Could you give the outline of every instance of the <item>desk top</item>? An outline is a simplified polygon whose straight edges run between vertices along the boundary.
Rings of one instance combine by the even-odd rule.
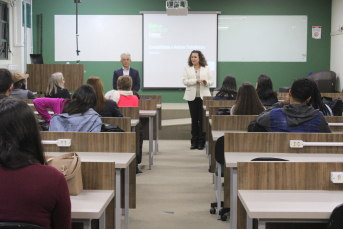
[[[334,208],[342,203],[343,195],[342,191],[305,190],[238,190],[238,196],[240,199],[250,218],[267,219],[329,219],[331,213]]]
[[[231,130],[225,131],[218,131],[212,130],[212,135],[213,141],[217,141],[219,137],[224,136],[225,133],[247,133],[247,131],[243,131],[233,130],[229,131]]]
[[[237,162],[249,162],[253,159],[259,157],[272,157],[285,159],[290,161],[289,162],[343,162],[343,158],[341,154],[321,154],[299,153],[241,153],[229,152],[225,152],[225,157],[226,167],[233,167],[231,168],[237,167]],[[288,161],[278,161],[281,162],[286,162]]]
[[[106,153],[100,152],[76,152],[80,157],[81,158],[81,162],[114,162],[115,164],[115,168],[127,168],[132,161],[135,157],[135,153]],[[56,152],[45,152],[46,156],[56,156],[68,153],[69,152],[62,152],[64,153]]]
[[[136,126],[138,125],[139,121],[139,119],[131,119],[131,127]]]
[[[158,110],[139,110],[139,116],[142,117],[151,117],[156,115],[157,111]]]
[[[163,104],[157,104],[157,109],[161,109],[162,105]]]
[[[75,196],[70,196],[71,202],[71,215],[72,219],[99,219],[101,215],[104,211],[114,196],[114,190],[83,190],[79,195]]]

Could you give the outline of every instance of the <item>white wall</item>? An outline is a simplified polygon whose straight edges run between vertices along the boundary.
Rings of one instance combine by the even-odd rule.
[[[338,77],[338,81],[336,86],[336,90],[341,91],[343,88],[343,33],[340,35],[331,36],[331,52],[330,69],[335,72],[336,72]],[[343,27],[343,0],[332,0],[332,9],[331,32],[335,32],[338,31],[338,27]]]
[[[9,64],[18,65],[18,71],[24,72],[25,68],[24,61],[24,28],[22,25],[22,0],[1,0],[4,2],[8,2],[9,14],[9,21],[10,25],[9,30],[9,38],[10,50],[13,52],[8,54],[9,56],[8,60],[0,60],[0,65],[7,65]],[[31,29],[27,28],[27,63],[30,64],[30,59],[29,54],[31,54]],[[27,0],[27,4],[31,1]],[[32,28],[32,22],[31,25]]]

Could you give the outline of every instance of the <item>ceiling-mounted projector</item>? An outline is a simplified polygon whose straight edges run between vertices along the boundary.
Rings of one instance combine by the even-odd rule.
[[[188,2],[183,0],[167,0],[166,3],[166,7],[167,15],[170,16],[184,16],[188,15]]]

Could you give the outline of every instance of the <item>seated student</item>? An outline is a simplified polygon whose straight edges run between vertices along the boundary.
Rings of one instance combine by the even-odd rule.
[[[24,74],[20,72],[17,72],[12,75],[13,86],[13,90],[12,90],[10,95],[11,97],[15,97],[21,99],[36,99],[36,98],[31,91],[27,90],[26,89],[26,85],[25,78],[26,80],[29,76],[28,74],[24,75]]]
[[[95,111],[99,113],[102,117],[123,117],[122,113],[120,111],[116,102],[105,98],[103,92],[103,84],[100,78],[98,77],[92,76],[87,80],[87,84],[91,85],[94,89],[97,97],[97,104],[94,108]]]
[[[71,100],[67,99],[47,98],[36,98],[33,102],[38,112],[46,122],[50,123],[50,131],[90,132],[100,132],[102,123],[99,114],[93,110],[97,103],[95,91],[91,85],[85,84],[78,88],[73,95]],[[47,108],[50,108],[56,114],[51,118],[50,114],[48,113]]]
[[[251,131],[256,132],[266,131],[269,132],[309,132],[332,133],[325,118],[321,111],[317,110],[310,106],[305,105],[310,101],[313,88],[310,82],[306,79],[300,79],[294,82],[289,93],[289,97],[285,101],[274,104],[272,108],[267,110],[260,114],[256,120],[256,123],[252,122],[249,126]]]
[[[260,100],[253,85],[252,84],[248,82],[244,82],[240,87],[237,94],[237,97],[235,105],[231,108],[230,114],[233,115],[257,115],[264,111],[265,109]]]
[[[259,76],[256,85],[256,90],[259,97],[261,101],[264,106],[272,106],[273,104],[278,102],[277,94],[276,91],[273,90],[273,85],[271,80],[267,75],[263,74]]]
[[[10,71],[6,69],[0,69],[0,99],[1,99],[5,98],[9,96],[13,88],[12,75]]]
[[[64,174],[53,167],[46,165],[46,162],[42,145],[40,135],[34,114],[26,103],[15,98],[8,97],[0,100],[0,182],[1,186],[0,191],[0,222],[18,222],[34,224],[46,229],[71,229],[71,204],[68,186]]]
[[[311,98],[308,104],[307,105],[311,106],[316,109],[318,109],[322,112],[324,116],[333,116],[333,113],[330,107],[322,101],[320,92],[315,81],[309,78],[306,78],[311,84],[313,88],[313,91],[311,95]]]
[[[55,72],[57,73],[53,73],[50,77],[47,89],[45,93],[45,97],[54,98],[62,98],[71,99],[71,96],[68,90],[69,89],[64,88],[65,80],[62,73],[60,72]]]
[[[227,75],[224,79],[222,85],[222,87],[218,90],[220,91],[214,91],[213,94],[214,95],[212,99],[213,100],[234,100],[236,99],[237,91],[237,87],[235,77],[232,75]]]
[[[137,96],[133,95],[133,91],[131,91],[132,85],[132,80],[130,76],[124,75],[125,76],[120,76],[117,81],[117,86],[118,90],[112,90],[106,93],[105,96],[106,99],[111,99],[117,102],[118,106],[121,107],[137,107],[139,103]]]
[[[138,107],[139,103],[139,96],[137,92],[135,92],[131,91],[132,85],[132,79],[130,76],[124,75],[125,76],[120,76],[117,81],[117,86],[118,90],[112,90],[106,93],[105,96],[106,99],[111,99],[117,102],[118,106],[121,107]],[[141,173],[143,172],[138,168],[138,164],[140,164],[142,160],[142,155],[143,135],[143,131],[141,123],[140,124],[140,155],[137,155],[136,166],[136,174]]]

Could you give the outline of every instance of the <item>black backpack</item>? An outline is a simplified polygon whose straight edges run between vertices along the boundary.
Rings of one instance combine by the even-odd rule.
[[[226,108],[220,108],[216,113],[216,115],[230,115],[230,109]]]
[[[324,104],[328,105],[331,109],[334,116],[342,116],[342,100],[339,98],[335,98],[337,99],[332,100],[332,98],[328,97],[322,97],[322,100]]]
[[[102,123],[101,130],[101,132],[125,132],[124,130],[120,128],[116,125],[112,124]]]

